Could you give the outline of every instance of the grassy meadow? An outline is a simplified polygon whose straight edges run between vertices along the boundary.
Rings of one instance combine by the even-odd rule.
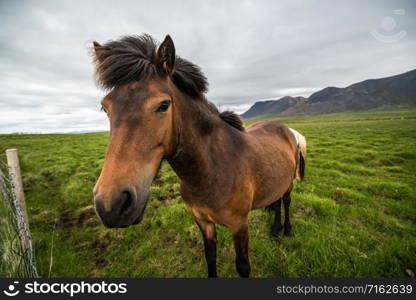
[[[305,181],[295,183],[291,209],[293,236],[274,239],[270,237],[271,214],[263,210],[253,211],[250,216],[250,257],[253,277],[406,277],[406,269],[416,270],[416,110],[400,110],[290,118],[282,119],[288,125],[302,133],[308,140],[308,152]],[[207,277],[201,234],[180,197],[178,178],[165,162],[152,187],[152,196],[141,224],[125,229],[107,229],[102,226],[92,207],[92,189],[103,165],[108,133],[90,133],[92,134],[0,135],[0,160],[5,160],[4,149],[17,148],[19,152],[28,211],[38,270],[43,277]],[[237,277],[234,265],[234,250],[230,233],[224,228],[218,226],[218,272],[220,277]]]

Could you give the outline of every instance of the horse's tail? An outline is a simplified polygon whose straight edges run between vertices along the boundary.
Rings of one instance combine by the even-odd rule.
[[[295,179],[302,180],[304,179],[306,164],[306,141],[305,137],[295,130],[291,128],[289,128],[292,132],[295,137],[297,146],[296,157],[296,164],[297,164],[296,168]]]
[[[300,179],[303,180],[305,175],[306,163],[306,155],[307,145],[305,137],[302,134],[301,136],[299,145],[300,149],[300,158],[299,163]]]
[[[303,180],[304,178],[306,165],[305,163],[305,159],[301,151],[299,153],[299,172],[300,180]]]

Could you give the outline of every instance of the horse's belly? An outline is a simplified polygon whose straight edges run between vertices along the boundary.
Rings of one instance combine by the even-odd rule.
[[[292,182],[292,180],[287,181],[286,179],[287,182],[282,182],[282,183],[275,186],[265,187],[264,187],[262,192],[258,193],[253,200],[253,204],[252,209],[262,208],[265,207],[281,198],[285,192],[289,189]]]

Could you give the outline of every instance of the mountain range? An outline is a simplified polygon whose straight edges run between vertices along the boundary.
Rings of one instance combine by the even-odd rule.
[[[240,116],[245,119],[280,116],[293,116],[323,114],[365,110],[380,108],[390,108],[416,105],[416,69],[405,73],[389,77],[377,79],[369,79],[351,85],[344,88],[334,87],[327,87],[319,91],[314,93],[307,98],[286,96],[276,100],[257,101],[245,112]]]

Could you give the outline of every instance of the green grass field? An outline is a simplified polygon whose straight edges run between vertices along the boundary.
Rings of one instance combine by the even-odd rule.
[[[272,215],[263,210],[252,211],[250,218],[250,257],[253,277],[406,277],[406,269],[416,270],[416,109],[390,112],[373,112],[292,118],[283,121],[306,136],[308,143],[306,179],[302,182],[297,182],[293,193],[291,210],[293,237],[270,238]],[[179,195],[179,181],[168,164],[164,163],[152,187],[152,196],[142,224],[125,229],[107,229],[102,226],[92,207],[92,189],[102,167],[108,136],[107,132],[90,134],[34,135],[0,135],[0,159],[5,160],[4,149],[17,148],[19,152],[37,263],[39,273],[43,277],[206,277],[206,269],[201,234]],[[234,265],[234,251],[231,237],[226,229],[218,226],[218,271],[220,277],[237,277]]]

